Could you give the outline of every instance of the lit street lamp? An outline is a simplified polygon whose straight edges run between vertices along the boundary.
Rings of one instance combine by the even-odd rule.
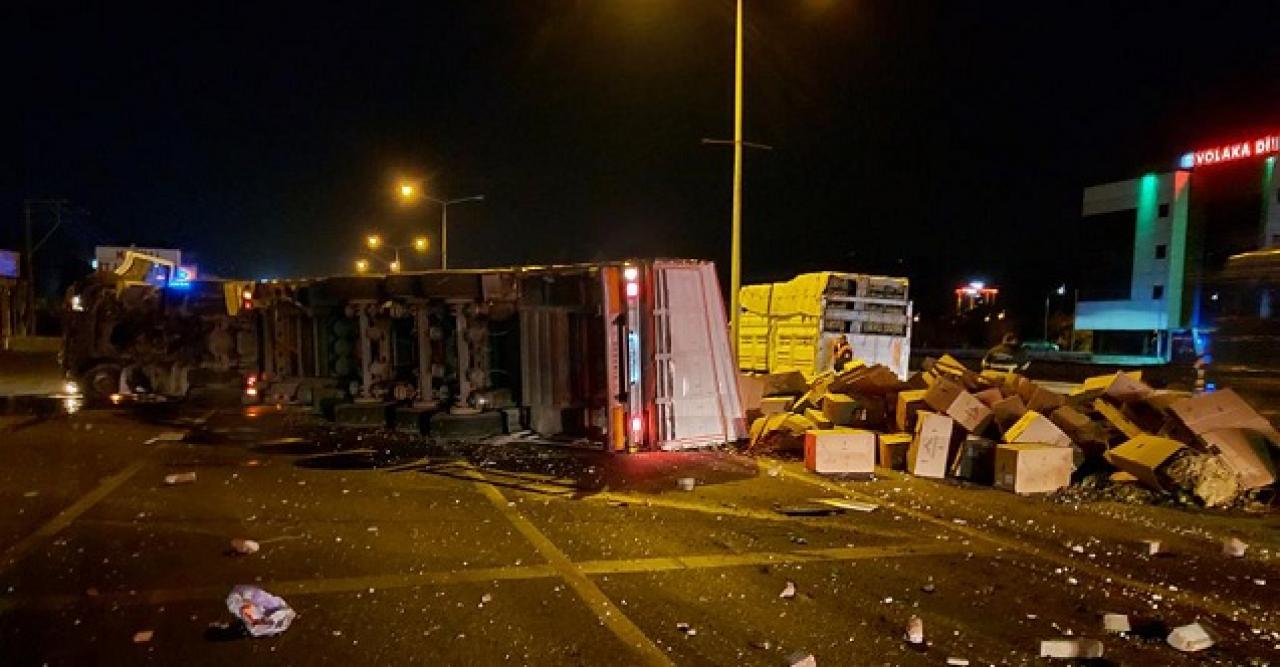
[[[416,236],[409,244],[393,245],[387,246],[381,236],[377,234],[368,234],[365,239],[365,243],[373,257],[386,262],[390,273],[399,273],[404,265],[401,260],[400,251],[411,249],[421,254],[425,254],[429,247],[429,239],[425,236]],[[366,273],[370,267],[370,261],[362,257],[355,260],[355,267],[358,273]],[[377,255],[377,251],[385,246],[394,253],[390,261]]]
[[[448,238],[447,229],[448,221],[447,217],[448,207],[454,204],[480,202],[485,199],[485,195],[476,195],[467,197],[451,199],[439,199],[421,194],[413,183],[403,180],[399,186],[399,194],[403,203],[409,204],[420,198],[441,205],[441,270],[448,269],[447,254],[447,242]]]
[[[1066,288],[1065,284],[1060,284],[1052,293],[1046,293],[1044,301],[1044,314],[1042,340],[1048,343],[1048,331],[1049,317],[1050,299],[1052,295],[1065,296]]]

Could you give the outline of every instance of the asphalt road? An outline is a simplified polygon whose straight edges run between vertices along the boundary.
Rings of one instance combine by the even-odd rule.
[[[155,423],[124,412],[93,410],[62,417],[0,419],[0,649],[0,665],[283,664],[780,665],[794,652],[813,653],[819,665],[938,665],[962,656],[974,664],[1038,664],[1039,640],[1068,636],[1102,639],[1110,664],[1280,663],[1280,519],[1103,503],[1073,505],[884,472],[874,481],[835,481],[807,474],[799,464],[716,452],[608,457],[536,444],[434,446],[324,427],[299,414],[260,410],[202,415],[206,422]],[[286,599],[300,616],[276,638],[250,638],[237,633],[224,599],[235,584],[254,584]],[[1220,641],[1208,651],[1185,655],[1163,643],[1164,628],[1200,620],[1212,627]],[[871,500],[878,509],[819,517],[784,516],[775,509],[823,497]],[[1099,617],[1106,612],[1128,613],[1149,623],[1130,636],[1105,635]],[[1252,545],[1243,559],[1224,558],[1218,545],[1232,535]],[[917,648],[902,640],[912,615],[922,618],[927,644]],[[243,557],[228,549],[235,536],[259,540],[262,551]],[[196,471],[192,484],[165,486],[165,474]],[[1142,539],[1160,539],[1168,553],[1149,557]],[[144,442],[165,431],[184,434],[185,442]],[[699,481],[694,491],[680,491],[675,480],[689,475]],[[789,581],[796,585],[794,598],[779,597]],[[150,641],[134,642],[139,631],[152,631]]]

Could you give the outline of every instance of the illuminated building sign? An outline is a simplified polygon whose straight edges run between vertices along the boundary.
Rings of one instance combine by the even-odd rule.
[[[1179,163],[1180,168],[1191,169],[1260,156],[1280,153],[1280,134],[1273,134],[1247,141],[1231,143],[1190,152],[1183,155]]]

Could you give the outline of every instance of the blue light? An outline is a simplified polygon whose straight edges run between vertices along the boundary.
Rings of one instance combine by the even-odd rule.
[[[1179,167],[1183,169],[1192,169],[1195,164],[1195,158],[1194,153],[1189,152],[1180,157],[1179,163]]]
[[[169,282],[168,286],[170,289],[177,290],[189,290],[192,284],[190,281],[176,280]]]

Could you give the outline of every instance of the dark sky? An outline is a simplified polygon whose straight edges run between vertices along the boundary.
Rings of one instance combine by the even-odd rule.
[[[19,3],[9,6],[11,108],[19,136],[0,201],[6,219],[19,221],[23,197],[65,197],[87,210],[59,233],[56,249],[94,241],[183,247],[209,272],[254,278],[348,271],[362,233],[427,231],[437,241],[438,208],[401,210],[390,191],[397,174],[422,175],[431,193],[451,197],[484,193],[486,203],[451,210],[451,264],[473,266],[661,255],[712,258],[727,272],[731,156],[728,148],[700,145],[700,138],[730,136],[733,5],[729,0],[469,0],[465,2],[346,3],[343,9],[266,4]],[[906,273],[924,310],[940,308],[954,284],[975,276],[1000,284],[1014,303],[1035,303],[1041,290],[1089,268],[1088,233],[1077,224],[1082,186],[1169,167],[1181,152],[1208,141],[1274,128],[1280,118],[1280,2],[934,2],[891,0],[748,0],[746,134],[774,151],[748,151],[744,208],[745,278],[758,281],[821,268]],[[3,224],[0,243],[15,247],[19,224]]]

